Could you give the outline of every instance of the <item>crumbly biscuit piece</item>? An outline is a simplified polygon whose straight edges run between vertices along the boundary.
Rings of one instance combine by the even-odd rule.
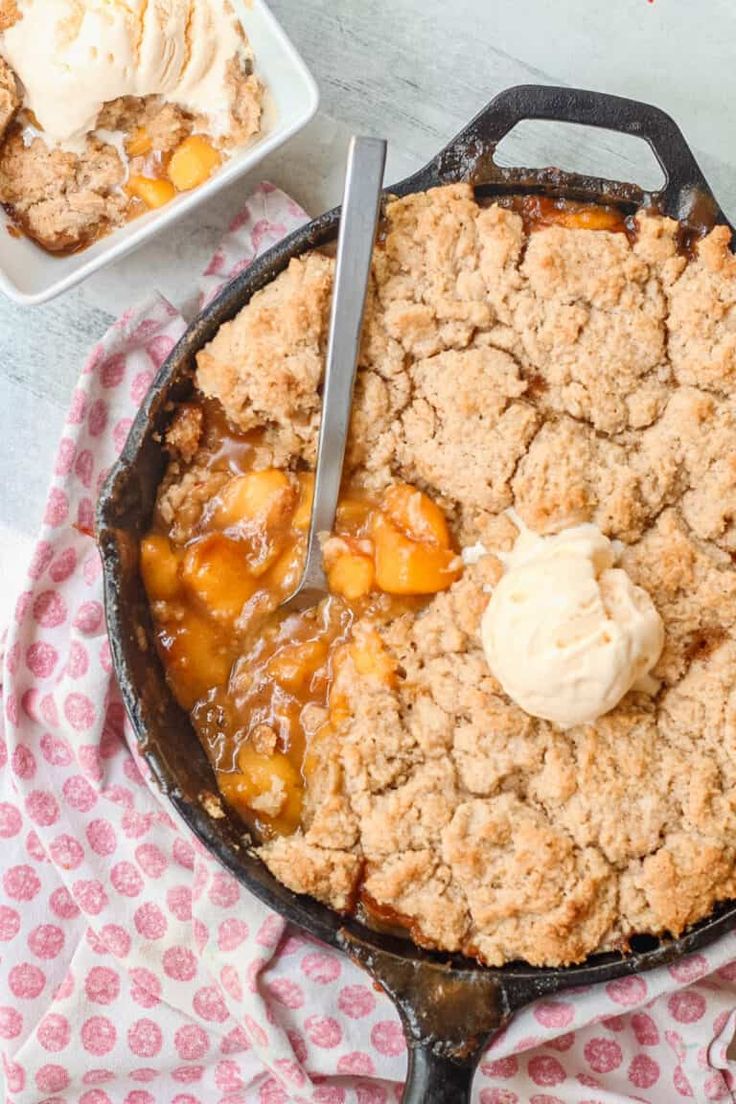
[[[640,541],[624,550],[622,564],[635,584],[643,587],[652,597],[664,623],[665,633],[664,649],[652,674],[670,684],[676,683],[685,673],[693,658],[733,633],[736,622],[736,577],[730,557],[712,546],[704,545],[694,538],[676,510],[670,507],[660,515],[653,527],[646,532]]]
[[[654,266],[655,275],[665,287],[670,285],[680,274],[685,266],[686,259],[679,250],[678,241],[679,225],[676,220],[664,217],[645,211],[639,211],[635,217],[636,233],[632,246],[633,252],[648,264]]]
[[[634,252],[623,233],[597,232],[553,226],[531,234],[521,270],[527,281],[516,302],[514,325],[529,363],[545,382],[545,403],[555,409],[589,421],[596,429],[611,433],[652,422],[664,403],[671,375],[665,349],[666,298],[651,266]]]
[[[354,475],[370,491],[377,492],[390,482],[395,464],[396,441],[394,428],[400,415],[407,405],[411,391],[411,382],[405,374],[386,377],[374,369],[360,369],[356,377],[351,418],[350,433],[346,457],[346,470]]]
[[[214,339],[197,356],[197,384],[205,395],[219,400],[230,422],[241,431],[271,423],[291,436],[294,453],[313,453],[319,409],[318,385],[322,374],[328,308],[334,262],[321,254],[314,253],[292,260],[281,277],[253,296],[248,308],[220,328]]]
[[[675,390],[662,417],[643,437],[638,465],[657,486],[664,501],[679,501],[682,514],[694,534],[703,540],[710,540],[730,551],[736,549],[736,398],[718,399],[711,393],[687,386]]]
[[[443,838],[442,852],[466,898],[472,921],[469,942],[488,964],[498,964],[518,956],[533,964],[551,961],[565,963],[579,959],[599,945],[615,918],[616,892],[611,869],[595,848],[577,850],[565,830],[552,825],[546,816],[511,793],[502,793],[491,799],[466,801],[458,805]]]
[[[590,427],[567,416],[544,422],[519,464],[513,482],[514,506],[524,523],[537,533],[554,533],[565,527],[592,521],[608,536],[629,540],[639,534],[648,513],[641,478],[632,466],[626,448],[599,435]]]
[[[447,757],[430,759],[416,767],[407,779],[380,793],[358,791],[351,795],[351,804],[357,815],[363,853],[369,861],[377,861],[401,851],[423,850],[429,847],[436,851],[439,845],[442,832],[452,818],[452,811],[458,800],[454,766]]]
[[[192,116],[177,105],[162,102],[158,96],[139,98],[130,96],[119,98],[104,105],[98,117],[97,124],[99,128],[112,131],[119,130],[128,135],[132,135],[140,128],[144,128],[150,140],[153,150],[159,153],[170,153],[192,132],[193,124]]]
[[[195,455],[200,445],[203,426],[203,411],[197,404],[183,404],[178,407],[175,415],[166,433],[166,445],[169,450],[177,454],[186,462],[191,460]]]
[[[517,267],[523,245],[522,219],[515,213],[498,207],[480,208],[475,201],[471,185],[457,184],[408,196],[387,205],[387,232],[373,259],[386,332],[412,357],[430,357],[444,350],[465,348],[477,334],[497,334],[500,345],[507,337],[505,328],[511,317],[510,299],[522,282]]]
[[[250,60],[232,59],[228,69],[228,84],[231,95],[231,128],[226,140],[228,144],[243,145],[259,132],[263,107],[264,85],[252,71],[252,64]]]
[[[614,712],[602,717],[593,725],[580,726],[563,734],[549,725],[542,769],[530,780],[530,796],[544,808],[553,823],[565,829],[578,848],[595,847],[609,863],[619,866],[656,850],[664,827],[676,820],[679,810],[671,792],[674,774],[681,763],[663,749],[657,728],[656,715],[646,695],[631,694]]]
[[[228,480],[228,472],[212,470],[205,459],[195,457],[194,463],[188,464],[176,459],[170,463],[158,492],[157,510],[168,526],[172,539],[178,543],[186,543],[194,533],[204,510]]]
[[[271,841],[267,849],[269,867],[278,879],[295,892],[308,894],[329,904],[339,911],[345,911],[350,907],[362,866],[360,858],[348,851],[327,849],[311,845],[299,833],[290,837],[278,837]]]
[[[451,951],[459,951],[465,946],[470,928],[470,918],[465,897],[454,881],[450,867],[443,863],[435,850],[423,850],[401,851],[367,867],[363,887],[369,900],[404,917],[416,942],[432,947],[440,946]]]
[[[106,232],[122,219],[128,202],[121,189],[124,178],[124,167],[114,147],[90,138],[83,157],[59,149],[50,151],[39,137],[26,146],[20,132],[16,130],[7,135],[0,148],[0,201],[8,205],[20,225],[49,251],[56,252],[78,248]]]
[[[620,894],[622,914],[627,918],[631,932],[678,933],[708,913],[715,903],[736,896],[733,848],[724,844],[721,838],[710,838],[683,832],[675,832],[667,836],[658,850],[632,865],[622,876]]]
[[[736,386],[736,259],[730,249],[731,233],[727,227],[716,228],[697,244],[694,258],[684,269],[680,277],[669,290],[669,313],[667,321],[669,353],[675,377],[679,383],[731,394]]]
[[[662,696],[659,718],[661,741],[675,761],[679,760],[687,769],[675,770],[672,788],[682,807],[682,827],[715,839],[720,837],[733,840],[736,829],[736,809],[732,798],[736,781],[736,691],[733,680],[736,646],[732,639],[725,639],[697,653],[686,674],[677,685],[668,689]],[[701,753],[699,762],[684,763],[699,748]]]
[[[475,328],[488,326],[492,320],[492,311],[484,296],[484,283],[480,273],[475,222],[479,211],[468,186],[454,185],[449,188],[412,195],[387,205],[388,229],[381,247],[375,254],[375,268],[387,332],[414,356],[431,356],[445,348],[461,348],[468,344]]]
[[[415,362],[409,370],[413,391],[412,401],[403,413],[397,432],[397,456],[410,481],[419,481],[430,488],[436,496],[453,500],[466,510],[480,509],[496,513],[509,506],[512,500],[510,480],[539,423],[539,415],[529,403],[520,400],[528,389],[517,364],[508,353],[489,346],[458,351],[452,350]]]
[[[16,79],[12,70],[4,60],[0,57],[0,138],[1,140],[20,105],[21,100]]]

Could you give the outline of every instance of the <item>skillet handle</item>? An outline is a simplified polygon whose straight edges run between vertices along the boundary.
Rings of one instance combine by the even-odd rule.
[[[663,189],[647,198],[671,217],[686,220],[694,204],[706,197],[712,202],[713,221],[726,221],[710,191],[708,184],[681,131],[672,118],[658,107],[630,99],[588,90],[542,85],[520,85],[505,90],[495,97],[441,152],[431,166],[442,183],[468,179],[470,166],[475,172],[477,184],[500,178],[503,172],[493,161],[493,154],[498,143],[516,124],[529,118],[584,124],[640,137],[647,142],[665,174],[666,182]]]
[[[503,1027],[514,1010],[538,995],[529,991],[514,993],[511,1003],[501,975],[493,970],[456,968],[415,951],[410,958],[401,947],[395,953],[367,942],[354,931],[343,929],[338,934],[338,943],[351,958],[366,969],[394,1003],[401,1017],[408,1049],[408,1075],[401,1104],[469,1104],[473,1079],[478,1062],[493,1034]]]
[[[479,1055],[475,1055],[472,1061],[459,1063],[445,1056],[436,1054],[430,1047],[409,1044],[409,1053],[407,1079],[401,1099],[402,1104],[470,1104],[472,1092],[472,1086]]]

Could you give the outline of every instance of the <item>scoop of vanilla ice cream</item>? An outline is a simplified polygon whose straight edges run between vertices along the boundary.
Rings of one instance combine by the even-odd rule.
[[[248,47],[228,0],[18,0],[19,19],[0,36],[0,51],[20,79],[24,89],[24,105],[34,113],[48,144],[75,148],[93,128],[102,105],[123,96],[143,97],[155,93],[191,112],[208,116],[213,134],[225,134],[229,124],[231,93],[228,86],[228,64]]]
[[[590,722],[612,709],[637,682],[645,679],[660,656],[664,641],[663,622],[647,592],[634,584],[625,571],[615,566],[616,553],[612,542],[592,523],[573,527],[546,538],[522,529],[511,554],[505,558],[505,572],[494,589],[480,625],[483,645],[490,669],[508,695],[526,712],[565,727]]]

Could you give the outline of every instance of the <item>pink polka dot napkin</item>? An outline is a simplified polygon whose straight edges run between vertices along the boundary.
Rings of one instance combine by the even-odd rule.
[[[103,616],[100,561],[92,537],[94,500],[156,370],[184,329],[185,322],[168,303],[156,296],[124,314],[92,352],[72,398],[42,527],[4,649],[0,797],[0,1035],[7,1104],[286,1104],[385,1104],[400,1097],[406,1052],[398,1018],[387,1000],[348,959],[292,929],[250,895],[203,850],[146,780],[146,771],[126,737],[126,719],[112,674]],[[734,1069],[725,1054],[736,1024],[736,937],[730,937],[668,969],[540,1002],[519,1014],[488,1050],[476,1079],[475,1098],[482,1104],[607,1104],[621,1101],[734,1100]],[[306,217],[290,199],[268,184],[257,189],[210,263],[202,283],[203,298]]]

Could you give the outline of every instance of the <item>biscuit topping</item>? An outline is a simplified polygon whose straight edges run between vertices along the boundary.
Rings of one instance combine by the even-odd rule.
[[[298,257],[272,282],[258,292],[197,356],[196,392],[181,406],[167,435],[170,463],[159,491],[152,531],[140,547],[158,642],[172,688],[188,711],[232,815],[253,830],[259,857],[292,890],[393,928],[398,924],[423,946],[464,953],[492,966],[520,958],[537,966],[582,961],[589,953],[628,949],[633,933],[677,935],[722,901],[736,898],[736,260],[729,249],[730,230],[716,227],[687,258],[677,252],[677,223],[642,211],[628,227],[608,211],[526,197],[509,206],[476,202],[471,186],[456,184],[390,201],[375,250],[338,520],[323,548],[332,594],[318,615],[296,621],[267,614],[298,578],[310,506],[333,263],[323,252]],[[571,673],[588,675],[587,704],[594,703],[591,721],[564,730],[517,693],[500,668],[491,674],[480,629],[490,595],[501,596],[518,572],[521,521],[540,560],[527,562],[560,635],[503,633],[504,649],[516,678],[552,697],[552,676],[567,707]],[[656,695],[631,684],[648,669],[660,685]]]
[[[567,728],[594,721],[611,710],[632,687],[646,688],[646,677],[659,659],[664,643],[663,622],[646,590],[632,582],[626,571],[617,566],[614,544],[592,523],[567,528],[554,536],[541,537],[523,527],[510,555],[504,557],[507,569],[493,591],[481,623],[482,644],[491,670],[507,694],[528,713]]]

